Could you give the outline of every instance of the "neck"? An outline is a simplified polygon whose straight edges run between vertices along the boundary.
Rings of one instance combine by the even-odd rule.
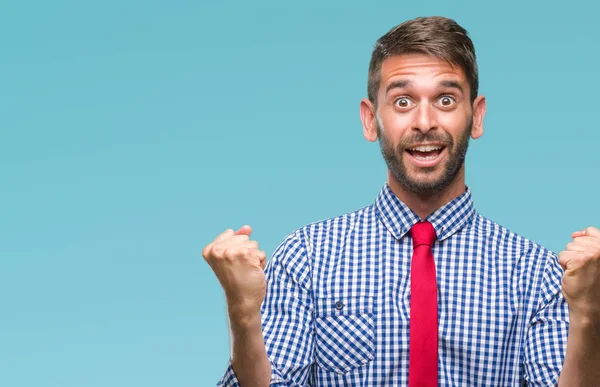
[[[429,194],[422,194],[409,191],[388,171],[388,184],[393,193],[413,211],[422,219],[424,219],[441,207],[464,193],[466,189],[465,182],[464,164],[452,183],[440,191]]]

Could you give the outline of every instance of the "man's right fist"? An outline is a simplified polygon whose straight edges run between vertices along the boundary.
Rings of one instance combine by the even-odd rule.
[[[260,306],[266,294],[266,278],[264,272],[266,261],[266,253],[259,249],[258,242],[249,239],[253,228],[249,226],[244,226],[237,231],[229,229],[219,235],[203,249],[202,255],[213,270],[225,292],[230,313],[242,314],[246,315],[260,313]]]

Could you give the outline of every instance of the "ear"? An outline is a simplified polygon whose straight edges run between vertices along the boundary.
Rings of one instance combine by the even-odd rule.
[[[485,96],[479,95],[473,103],[473,115],[472,138],[476,139],[482,136],[484,131],[484,127],[483,123],[486,110],[486,101]]]
[[[374,105],[369,99],[365,98],[360,101],[360,118],[362,122],[363,126],[363,132],[365,139],[371,142],[375,142],[377,139],[377,132],[376,111]]]

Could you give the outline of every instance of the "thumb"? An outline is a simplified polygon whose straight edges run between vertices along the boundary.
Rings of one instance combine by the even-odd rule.
[[[248,225],[245,225],[243,226],[235,232],[235,235],[246,235],[250,236],[252,232],[252,227]]]

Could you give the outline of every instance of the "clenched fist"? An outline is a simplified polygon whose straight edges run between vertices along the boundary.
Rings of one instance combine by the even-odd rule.
[[[230,315],[232,313],[247,315],[252,315],[260,312],[260,306],[266,294],[266,278],[264,272],[266,261],[266,255],[264,251],[260,250],[257,242],[250,239],[252,228],[249,226],[245,226],[236,231],[229,229],[219,235],[203,249],[202,255],[213,270],[225,292]]]
[[[566,245],[566,250],[559,253],[559,262],[565,271],[562,281],[562,292],[569,305],[571,313],[586,320],[600,322],[600,229],[593,227],[589,227],[584,230],[574,232],[572,236],[573,240]]]

